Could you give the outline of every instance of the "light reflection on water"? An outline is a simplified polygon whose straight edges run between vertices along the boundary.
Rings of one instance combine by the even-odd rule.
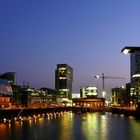
[[[95,113],[75,114],[70,112],[66,112],[61,115],[62,116],[56,117],[57,116],[51,117],[39,118],[35,120],[25,120],[22,122],[16,122],[9,124],[0,124],[0,140],[136,140],[140,139],[140,120],[136,120],[134,117],[130,116],[131,117],[126,117],[123,115],[117,115],[109,113]]]

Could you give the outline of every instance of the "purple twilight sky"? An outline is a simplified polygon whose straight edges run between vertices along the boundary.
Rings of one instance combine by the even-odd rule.
[[[57,63],[66,63],[73,67],[74,73],[73,92],[79,92],[80,86],[93,85],[98,86],[100,92],[102,85],[101,79],[95,79],[94,75],[98,74],[100,75],[104,72],[106,76],[113,76],[124,77],[128,78],[124,80],[106,79],[105,83],[105,87],[108,93],[110,88],[123,85],[127,82],[129,82],[130,65],[129,64],[129,56],[124,56],[121,52],[122,48],[127,45],[136,46],[140,45],[140,0],[131,1],[133,0],[58,0],[0,0],[0,53],[1,51],[0,60],[0,73],[12,71],[17,72],[17,82],[21,85],[23,81],[29,81],[31,87],[39,88],[44,86],[51,88],[55,88],[55,71]]]

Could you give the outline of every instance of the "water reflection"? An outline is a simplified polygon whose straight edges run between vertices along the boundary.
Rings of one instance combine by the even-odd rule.
[[[72,138],[72,131],[73,121],[73,117],[72,113],[65,113],[62,120],[61,118],[60,121],[60,127],[59,134],[62,134],[60,135],[59,135],[59,139],[62,140],[71,140]]]
[[[51,117],[41,117],[36,119],[26,120],[28,119],[21,121],[23,122],[13,122],[9,124],[0,124],[0,140],[39,140],[37,139],[44,140],[119,140],[138,140],[140,137],[140,132],[139,134],[140,126],[140,120],[136,120],[134,117],[130,116],[131,117],[126,117],[123,115],[117,115],[109,113],[92,113],[80,114],[76,114],[69,112],[64,112],[61,116],[57,117],[56,115]]]
[[[87,116],[86,117],[84,116],[83,115],[84,120],[83,118],[84,121],[82,122],[83,124],[83,132],[86,137],[87,140],[97,139],[98,140],[98,139],[101,140],[106,140],[107,134],[107,116],[106,118],[105,114],[95,113],[89,113],[85,115]]]

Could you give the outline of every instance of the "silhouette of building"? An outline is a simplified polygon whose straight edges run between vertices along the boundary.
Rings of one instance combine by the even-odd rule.
[[[128,83],[127,82],[126,87],[119,87],[113,88],[111,89],[110,100],[110,104],[116,106],[128,106],[129,108],[130,104],[130,83]]]
[[[66,98],[71,98],[72,96],[72,89],[73,75],[73,71],[72,67],[66,64],[57,64],[57,69],[55,71],[55,87],[58,92],[59,97]]]
[[[47,94],[47,99],[50,101],[56,101],[57,96],[58,94],[57,95],[57,90],[45,87],[43,87],[39,90],[45,91]]]
[[[2,74],[1,73],[0,78],[3,79],[7,80],[12,84],[16,84],[16,73],[14,72],[7,72]]]

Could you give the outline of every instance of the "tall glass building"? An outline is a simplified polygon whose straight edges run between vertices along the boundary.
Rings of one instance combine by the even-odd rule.
[[[57,69],[55,71],[55,87],[58,92],[59,96],[59,97],[66,98],[71,98],[72,96],[72,90],[73,74],[73,68],[70,66],[66,64],[57,64]]]
[[[136,85],[137,77],[138,76],[140,75],[140,50],[136,50],[135,52],[131,53],[130,58],[130,63],[131,67],[130,65],[131,71],[131,84],[132,86]]]
[[[131,91],[130,95],[132,100],[136,103],[140,102],[140,47],[127,46],[123,48],[122,51],[125,54],[130,53],[130,73],[131,87]]]

